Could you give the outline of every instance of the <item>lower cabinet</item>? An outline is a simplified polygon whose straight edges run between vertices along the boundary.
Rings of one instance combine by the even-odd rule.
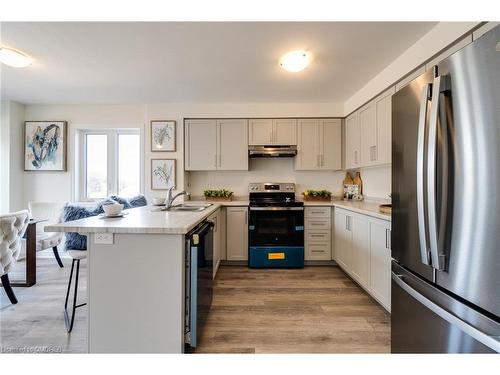
[[[304,260],[332,260],[331,245],[331,213],[332,209],[329,205],[324,207],[305,207],[305,242],[305,249]]]
[[[223,228],[224,224],[222,221],[222,208],[220,208],[207,218],[214,224],[213,235],[213,278],[215,279],[223,254]]]
[[[391,271],[391,223],[383,220],[370,220],[370,289],[374,298],[382,304],[386,309],[390,311],[391,305],[391,279],[390,275]]]
[[[335,207],[334,222],[334,258],[339,266],[347,273],[388,311],[390,311],[390,299],[391,275],[390,265],[391,261],[390,240],[390,222]]]
[[[248,260],[248,207],[227,207],[226,220],[226,225],[227,241],[226,245],[227,249],[227,261],[237,260],[239,261]]]

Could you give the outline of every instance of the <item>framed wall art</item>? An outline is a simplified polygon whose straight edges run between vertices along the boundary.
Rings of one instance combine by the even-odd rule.
[[[151,152],[166,151],[176,151],[176,122],[172,120],[152,120],[151,123]]]
[[[151,190],[165,190],[175,186],[176,182],[176,159],[151,159]]]
[[[66,171],[67,141],[67,121],[26,121],[25,126],[24,147],[25,171]]]

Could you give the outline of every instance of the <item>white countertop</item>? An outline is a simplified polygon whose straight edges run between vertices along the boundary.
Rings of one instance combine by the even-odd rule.
[[[158,207],[151,206],[147,206],[126,210],[127,215],[119,218],[105,218],[98,216],[62,223],[45,226],[45,232],[76,232],[84,234],[89,233],[138,233],[142,234],[146,233],[155,234],[186,234],[192,229],[220,207],[221,205],[217,203],[213,203],[213,205],[200,212],[162,211],[158,211]]]
[[[323,201],[314,202],[308,201],[303,203],[305,207],[312,206],[323,206],[338,207],[384,220],[391,221],[391,215],[379,212],[379,206],[381,202],[367,200],[361,201],[345,201],[341,199],[334,199],[334,200],[325,202]],[[249,206],[249,201],[242,198],[238,198],[232,201],[220,201],[216,202],[221,206]],[[206,201],[200,197],[195,197],[194,199],[188,202],[197,203],[205,203]],[[297,197],[297,200],[302,200],[301,197]]]

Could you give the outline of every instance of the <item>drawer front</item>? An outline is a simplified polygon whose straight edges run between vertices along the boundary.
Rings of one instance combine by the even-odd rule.
[[[307,244],[306,249],[306,260],[331,260],[331,247],[330,243],[325,243],[323,244]]]
[[[308,219],[310,220],[306,220],[306,230],[331,230],[331,220],[329,219]]]
[[[330,243],[331,237],[331,233],[330,231],[322,230],[308,230],[306,233],[306,243]]]
[[[305,207],[305,217],[318,218],[330,218],[331,216],[331,207]]]

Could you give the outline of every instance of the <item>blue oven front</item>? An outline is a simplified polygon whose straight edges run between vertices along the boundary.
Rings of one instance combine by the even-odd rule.
[[[303,206],[275,206],[271,207],[251,206],[249,213],[249,267],[254,268],[302,268],[304,265],[304,210]]]

